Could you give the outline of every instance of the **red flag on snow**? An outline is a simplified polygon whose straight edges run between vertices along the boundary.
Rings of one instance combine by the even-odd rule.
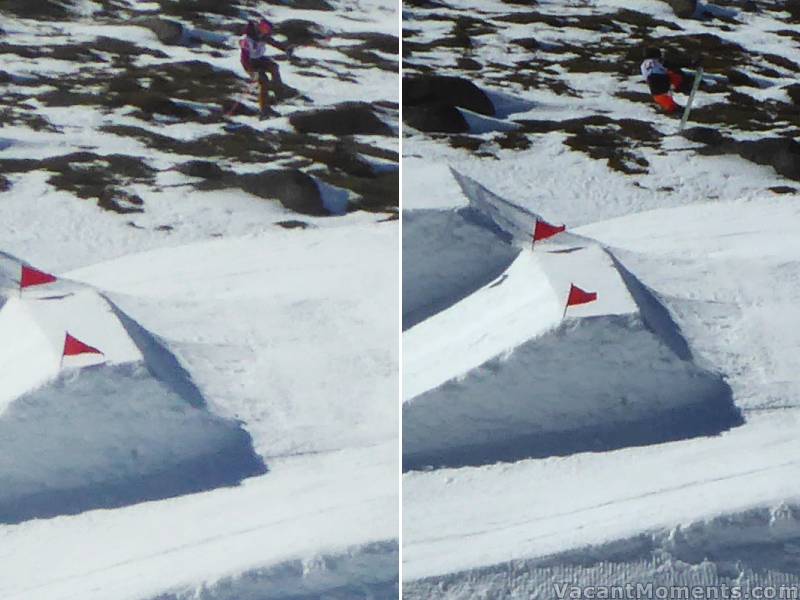
[[[533,235],[533,244],[538,241],[546,239],[565,231],[566,227],[565,225],[557,226],[551,224],[538,218],[535,223]]]
[[[54,282],[58,279],[54,276],[29,266],[23,265],[21,271],[20,288],[22,289],[33,286]]]
[[[589,303],[597,300],[597,292],[588,292],[574,285],[571,285],[566,305],[567,307]]]
[[[67,333],[65,339],[63,351],[63,356],[73,356],[85,354],[98,354],[102,355],[103,353],[98,349],[88,345]]]

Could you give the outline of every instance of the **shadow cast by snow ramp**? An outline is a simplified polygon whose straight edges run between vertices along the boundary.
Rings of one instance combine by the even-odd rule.
[[[405,211],[403,217],[403,250],[404,262],[402,280],[403,330],[407,329],[456,303],[471,293],[495,279],[507,268],[518,254],[520,250],[509,244],[510,240],[500,229],[487,227],[478,212],[468,208],[456,211],[422,210]]]
[[[647,330],[631,331],[631,324],[624,316],[612,319],[599,317],[570,322],[544,339],[536,340],[515,350],[513,356],[496,358],[462,380],[452,381],[417,399],[404,411],[403,464],[404,471],[432,467],[457,467],[595,451],[604,451],[718,434],[743,423],[741,414],[734,404],[730,387],[717,375],[669,358],[665,345],[658,348]],[[450,443],[431,443],[432,438],[446,439],[453,429],[467,425]],[[645,411],[628,409],[637,402],[650,407]],[[570,427],[570,422],[597,423]],[[620,333],[626,337],[625,343],[620,343]],[[531,433],[518,435],[526,427]]]
[[[264,473],[267,469],[254,451],[250,437],[237,423],[223,419],[196,407],[154,378],[140,362],[113,366],[101,365],[64,373],[55,381],[18,399],[7,407],[0,419],[0,523],[16,523],[29,519],[76,513],[99,508],[111,508],[238,484],[245,478]]]

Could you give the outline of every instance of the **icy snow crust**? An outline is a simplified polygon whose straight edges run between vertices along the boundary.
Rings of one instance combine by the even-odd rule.
[[[764,151],[745,158],[713,144],[714,133],[734,142],[796,137],[797,11],[784,2],[725,3],[725,7],[699,3],[710,19],[676,19],[667,3],[660,0],[514,3],[456,1],[404,4],[405,75],[457,75],[475,83],[493,101],[494,116],[465,114],[467,130],[457,134],[425,133],[408,126],[404,131],[404,246],[428,264],[404,260],[404,286],[413,285],[416,313],[404,312],[404,353],[417,369],[404,380],[406,416],[429,394],[442,402],[438,412],[431,401],[412,434],[435,449],[423,460],[406,460],[404,479],[404,595],[406,599],[557,598],[555,585],[798,585],[800,488],[797,349],[800,260],[797,154],[787,151],[781,173]],[[549,340],[549,351],[535,357],[550,368],[514,372],[533,389],[549,379],[566,386],[586,375],[580,367],[607,356],[631,378],[649,378],[650,357],[667,358],[654,364],[700,374],[728,391],[726,403],[705,402],[708,430],[694,429],[702,415],[673,422],[665,413],[651,421],[650,438],[625,439],[637,426],[619,426],[613,444],[604,445],[600,431],[566,432],[541,453],[542,435],[524,441],[535,456],[472,442],[496,428],[507,434],[521,420],[537,423],[516,400],[503,385],[529,345],[524,340]],[[653,43],[704,55],[707,76],[693,107],[689,137],[676,136],[678,121],[655,113],[637,70],[642,45]],[[607,287],[624,290],[634,308],[611,315],[579,313],[560,323],[546,266],[563,250],[576,259],[593,247],[603,259],[584,263],[603,281],[587,290],[602,292]],[[530,256],[530,234],[537,215],[554,224],[568,224],[570,233],[541,244]],[[590,322],[603,323],[599,337],[617,331],[610,349],[590,344],[577,353],[571,337],[590,330]],[[592,372],[596,389],[621,374],[615,369]],[[651,397],[668,397],[674,381],[664,378]],[[555,271],[558,278],[587,273],[572,265]],[[643,361],[625,354],[645,339]],[[690,405],[703,395],[702,385],[682,397]],[[449,437],[472,444],[451,452]],[[673,426],[684,434],[659,438]],[[470,390],[484,381],[480,395]]]

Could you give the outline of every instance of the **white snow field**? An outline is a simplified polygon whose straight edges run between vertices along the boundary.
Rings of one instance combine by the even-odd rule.
[[[46,488],[38,496],[48,512],[71,511],[69,502],[88,508],[56,486],[91,485],[94,505],[120,506],[151,497],[180,496],[131,506],[0,526],[3,559],[0,568],[0,595],[4,598],[213,598],[384,597],[397,593],[397,499],[396,318],[386,319],[385,313],[398,310],[396,281],[388,264],[397,254],[396,222],[376,224],[373,217],[353,215],[343,222],[301,231],[272,230],[261,235],[144,252],[64,274],[68,279],[101,291],[116,313],[89,312],[92,320],[118,318],[116,334],[129,337],[144,359],[73,370],[9,403],[0,417],[4,454],[2,477],[18,491],[24,484]],[[245,480],[241,486],[202,493],[187,493],[235,483],[244,476],[254,475],[252,446],[269,471]],[[77,545],[83,554],[80,561],[61,560],[42,572],[44,556],[62,557]],[[204,406],[194,407],[185,388],[196,389]],[[161,469],[151,481],[145,477],[154,465]],[[2,311],[22,302],[12,297]],[[63,300],[22,300],[47,304]],[[240,449],[244,435],[250,454]],[[20,510],[36,510],[27,501]]]
[[[536,3],[407,0],[404,4],[404,78],[418,87],[404,103],[403,351],[404,355],[403,596],[407,599],[677,598],[697,585],[701,598],[742,597],[796,597],[800,591],[800,477],[799,406],[800,256],[799,153],[793,143],[798,126],[796,79],[800,60],[795,31],[799,14],[793,2],[701,3],[704,19],[679,19],[662,0],[636,2],[542,0]],[[685,136],[677,135],[678,120],[656,113],[638,73],[642,46],[652,44],[703,56],[706,73]],[[530,245],[535,220],[568,226],[566,233]],[[570,283],[598,294],[597,301],[563,310]],[[434,82],[434,76],[458,77],[476,85],[477,94],[462,81]]]
[[[398,593],[398,332],[397,107],[397,6],[384,0],[259,2],[23,0],[0,5],[0,222],[0,599],[4,600],[231,600],[396,598]],[[256,100],[239,63],[237,41],[246,20],[262,14],[274,20],[278,38],[295,47],[292,58],[278,57],[285,82],[302,94],[275,104],[280,116],[261,121],[252,111]],[[55,275],[58,281],[19,290],[21,263]],[[67,333],[103,353],[61,358]],[[317,109],[333,111],[337,132],[329,132]]]

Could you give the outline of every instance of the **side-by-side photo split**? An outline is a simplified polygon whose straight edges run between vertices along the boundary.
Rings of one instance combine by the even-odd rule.
[[[402,589],[405,600],[607,598],[796,598],[800,593],[800,375],[797,297],[800,293],[800,147],[799,143],[800,4],[780,1],[406,0],[403,5],[402,259]]]
[[[394,0],[1,0],[0,5],[0,548],[0,600],[136,600],[397,599],[399,592],[399,8]]]
[[[800,600],[800,106],[800,2],[794,0],[6,0],[0,4],[0,600]]]

